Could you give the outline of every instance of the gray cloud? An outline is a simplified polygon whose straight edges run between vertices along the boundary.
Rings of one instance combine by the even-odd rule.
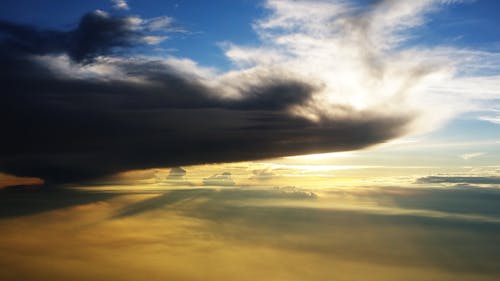
[[[221,174],[216,174],[209,177],[203,179],[203,184],[209,186],[234,186],[235,184],[231,176],[231,173],[227,172],[225,172]]]
[[[58,54],[65,53],[77,62],[91,62],[95,57],[115,53],[121,48],[128,48],[143,42],[145,36],[140,25],[140,19],[132,17],[120,17],[112,16],[102,11],[98,10],[83,16],[75,29],[67,31],[49,30],[41,30],[31,26],[22,25],[0,20],[0,32],[3,36],[1,43],[2,52],[7,52],[19,56],[23,54],[41,55],[50,54]]]
[[[175,167],[171,169],[167,177],[167,180],[183,180],[184,176],[187,174],[186,170],[181,167]]]
[[[253,174],[250,178],[250,179],[259,180],[266,181],[264,180],[269,180],[275,177],[276,175],[271,169],[267,168],[268,169],[263,169],[253,170],[252,173]]]
[[[368,109],[361,110],[345,105],[332,105],[329,110],[343,113],[339,115],[323,114],[315,121],[296,113],[291,109],[308,107],[318,87],[317,83],[283,71],[262,71],[258,69],[226,76],[214,83],[204,76],[204,70],[195,66],[190,61],[132,57],[128,59],[116,55],[137,43],[145,30],[137,27],[134,18],[116,17],[98,11],[84,15],[76,29],[68,31],[43,30],[2,21],[0,25],[0,82],[2,86],[0,120],[3,136],[0,140],[0,170],[14,175],[40,177],[51,183],[82,182],[129,170],[197,164],[251,160],[309,153],[362,149],[404,134],[413,117],[413,113],[383,114]]]
[[[483,177],[467,176],[427,176],[429,177],[418,178],[417,183],[429,184],[430,183],[439,183],[460,184],[482,184],[495,185],[500,184],[500,177],[487,177],[481,176]]]

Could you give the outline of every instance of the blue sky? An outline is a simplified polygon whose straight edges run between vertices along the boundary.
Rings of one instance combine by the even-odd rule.
[[[253,22],[269,13],[264,7],[263,1],[239,0],[220,0],[214,1],[192,0],[180,0],[158,1],[152,0],[128,1],[129,10],[117,10],[109,0],[70,1],[56,0],[51,1],[20,0],[16,1],[1,1],[0,6],[0,18],[21,23],[32,24],[42,27],[48,27],[66,29],[75,25],[82,14],[99,9],[123,15],[139,15],[145,18],[164,16],[173,17],[177,25],[185,29],[188,33],[172,34],[170,39],[160,45],[171,52],[175,49],[172,55],[191,58],[203,65],[219,67],[226,70],[230,64],[221,50],[219,43],[228,41],[239,44],[259,44],[259,39],[252,27]],[[441,9],[430,17],[428,24],[419,28],[410,44],[434,45],[439,44],[451,45],[486,50],[500,50],[500,37],[499,33],[500,19],[498,15],[500,3],[494,0],[479,0],[453,4]],[[368,6],[370,1],[354,1]]]
[[[109,1],[98,0],[82,1],[49,1],[24,0],[20,1],[3,1],[0,5],[0,18],[22,23],[33,24],[42,27],[48,27],[65,29],[76,25],[82,14],[100,9],[114,13],[126,15],[139,15],[145,18],[165,16],[173,17],[178,25],[188,32],[180,34],[171,34],[172,38],[160,46],[167,49],[175,49],[173,55],[189,57],[203,64],[225,68],[228,63],[224,56],[218,43],[228,41],[242,43],[254,43],[258,40],[251,26],[253,20],[262,16],[265,12],[261,4],[256,1],[246,0],[239,0],[233,1],[229,0],[215,1],[192,0],[166,1],[129,1],[130,10],[124,12],[113,8],[113,4]]]

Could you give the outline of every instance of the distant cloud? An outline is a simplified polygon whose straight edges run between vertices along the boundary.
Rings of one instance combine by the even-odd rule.
[[[235,183],[231,177],[231,173],[227,172],[225,172],[221,174],[216,174],[207,178],[203,178],[203,184],[209,186],[233,186],[236,184]]]
[[[500,116],[483,116],[478,119],[489,122],[496,124],[500,124]]]
[[[299,200],[310,200],[317,199],[318,195],[314,192],[305,190],[303,190],[294,186],[284,186],[280,187],[274,187],[273,190],[273,194],[275,194],[277,198],[281,197],[283,198]]]
[[[428,184],[437,183],[464,184],[488,184],[493,185],[500,184],[500,177],[485,177],[465,176],[429,176],[427,177],[419,178],[416,183],[424,183]]]
[[[187,174],[186,170],[181,167],[175,167],[171,169],[167,177],[167,180],[183,180],[184,176]]]
[[[200,198],[209,200],[203,200],[196,202],[204,205],[206,201],[210,204],[215,204],[222,206],[229,200],[243,201],[256,199],[273,201],[277,199],[281,200],[285,199],[295,201],[313,201],[318,198],[317,194],[311,191],[302,190],[293,186],[287,186],[283,187],[277,187],[261,189],[249,188],[241,189],[231,188],[219,190],[208,188],[199,188],[174,190],[158,196],[128,206],[118,212],[113,218],[120,218],[138,215],[147,212],[163,208],[167,208],[171,205],[183,202],[194,202],[190,199]],[[206,184],[217,186],[215,185],[223,186],[225,184]],[[213,175],[221,177],[224,174],[219,175]],[[226,186],[233,186],[230,184],[226,184]]]
[[[174,20],[173,18],[167,16],[164,16],[160,17],[152,18],[146,21],[146,25],[148,29],[153,30],[169,30]]]
[[[37,178],[21,178],[10,175],[4,174],[0,172],[0,190],[5,187],[14,186],[19,186],[38,185],[42,185],[43,181]]]
[[[128,4],[126,0],[112,0],[111,1],[114,5],[112,6],[116,9],[121,10],[129,10],[129,8]]]
[[[277,175],[270,169],[261,169],[257,170],[253,170],[252,173],[253,175],[249,178],[251,179],[263,181],[265,180],[269,180],[275,177]]]
[[[485,153],[481,152],[477,152],[475,153],[469,153],[460,155],[461,158],[465,160],[469,160],[473,158],[475,158],[485,155]]]
[[[142,37],[144,43],[151,45],[157,45],[161,43],[167,39],[169,38],[166,36],[158,36],[148,35],[150,36],[146,36]]]
[[[2,237],[0,243],[1,251],[3,280],[11,280],[10,276],[23,276],[22,280],[39,280],[41,276],[78,276],[85,269],[92,268],[92,272],[82,275],[81,280],[124,280],[123,270],[109,270],[142,259],[125,278],[136,280],[152,275],[164,280],[174,280],[181,276],[183,280],[199,280],[200,273],[192,271],[193,265],[203,271],[206,280],[281,280],[284,274],[294,280],[343,279],[407,280],[409,275],[418,275],[418,280],[497,280],[500,276],[499,236],[500,192],[496,190],[470,190],[415,188],[362,188],[367,194],[356,188],[338,188],[335,194],[325,194],[329,189],[320,189],[320,201],[300,190],[260,189],[210,189],[206,188],[171,190],[165,193],[126,191],[105,193],[100,190],[80,192],[73,189],[10,191],[0,192],[0,210]],[[201,256],[210,251],[210,258],[219,263],[231,264],[229,268],[214,267],[214,263]],[[50,261],[50,266],[32,266],[39,265],[42,251],[44,261]],[[71,256],[79,259],[68,267],[68,248]],[[240,276],[251,265],[255,265],[250,276]],[[28,240],[26,233],[33,233]],[[111,259],[110,254],[120,258]],[[338,268],[342,268],[340,279]]]

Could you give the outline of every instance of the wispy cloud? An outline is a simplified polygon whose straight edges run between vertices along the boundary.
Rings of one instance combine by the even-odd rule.
[[[470,159],[479,157],[485,155],[485,153],[481,152],[478,152],[474,153],[468,153],[460,155],[460,159],[461,158],[465,160],[470,160]]]
[[[500,124],[500,116],[482,116],[478,119],[489,122],[496,124]]]
[[[483,71],[498,73],[498,54],[447,46],[412,46],[407,44],[407,39],[415,37],[415,28],[425,24],[431,14],[449,5],[464,1],[378,1],[367,6],[360,6],[350,1],[269,1],[265,4],[273,13],[266,18],[257,21],[254,25],[264,45],[255,48],[226,44],[226,54],[238,65],[253,65],[260,68],[279,65],[292,69],[301,77],[309,77],[323,86],[312,101],[305,106],[295,107],[295,113],[315,120],[329,116],[337,117],[345,113],[337,109],[338,105],[351,107],[357,110],[370,110],[395,115],[402,111],[419,113],[410,123],[412,133],[422,133],[439,127],[446,121],[463,112],[491,108],[489,101],[500,98],[500,86],[498,76],[480,75]],[[441,114],[431,114],[437,110]],[[462,73],[465,68],[469,73]]]
[[[429,176],[427,177],[419,178],[416,183],[424,183],[428,184],[435,183],[439,183],[462,184],[477,184],[496,185],[500,184],[500,177],[488,176]]]

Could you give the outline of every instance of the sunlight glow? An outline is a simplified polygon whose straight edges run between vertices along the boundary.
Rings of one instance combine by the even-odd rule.
[[[311,154],[306,155],[302,155],[285,157],[283,158],[287,159],[291,159],[308,160],[314,161],[325,160],[334,158],[347,157],[351,157],[355,156],[355,152],[335,152],[331,153]]]

